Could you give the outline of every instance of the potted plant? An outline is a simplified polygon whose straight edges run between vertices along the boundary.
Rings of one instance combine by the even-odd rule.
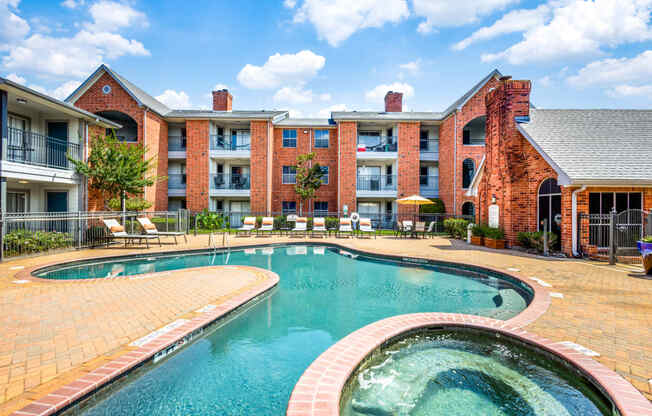
[[[652,234],[651,236],[647,236],[643,238],[637,243],[638,247],[643,259],[643,266],[646,274],[652,274]]]
[[[474,245],[483,246],[484,244],[485,231],[487,227],[482,225],[474,225],[472,228],[471,244]]]
[[[502,229],[488,227],[484,233],[484,243],[485,247],[497,249],[504,249],[505,247],[504,233]]]

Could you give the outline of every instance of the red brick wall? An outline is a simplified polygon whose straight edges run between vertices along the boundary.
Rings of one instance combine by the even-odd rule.
[[[252,212],[261,213],[268,213],[271,209],[269,202],[268,181],[269,177],[268,164],[270,138],[271,123],[263,120],[253,120],[250,125],[251,135],[251,165],[250,169],[251,173],[251,179],[250,208]]]
[[[342,211],[344,205],[348,206],[349,212],[353,212],[357,209],[356,204],[357,168],[356,164],[357,150],[357,122],[340,122],[338,126],[340,139],[339,156],[339,206],[337,210]]]
[[[455,207],[455,214],[461,214],[463,202],[470,201],[474,203],[477,211],[477,198],[464,196],[467,190],[462,188],[462,164],[465,159],[470,158],[474,160],[477,169],[485,153],[485,146],[463,145],[463,129],[467,123],[478,117],[486,115],[486,109],[485,98],[489,90],[497,86],[499,80],[492,78],[458,111],[456,118],[452,113],[440,126],[439,163],[439,189],[440,197],[444,202],[447,212],[453,213]],[[457,120],[457,135],[455,138],[455,120]],[[455,159],[455,142],[457,142],[457,156]]]
[[[146,125],[145,140],[146,150],[146,158],[150,159],[154,159],[154,170],[149,174],[161,177],[167,176],[168,164],[168,129],[167,122],[151,111],[146,113],[147,120]],[[167,180],[158,181],[152,186],[145,189],[144,198],[154,204],[149,210],[160,211],[166,211],[168,205]]]
[[[386,94],[384,101],[385,101],[385,112],[402,112],[402,102],[403,94],[399,92],[391,92],[391,91]]]
[[[213,110],[218,111],[232,111],[232,104],[233,98],[231,94],[226,90],[222,90],[218,91],[212,91],[213,99]]]
[[[200,211],[209,207],[209,120],[186,120],[187,145],[186,152],[186,172],[187,176],[186,193],[186,205],[189,210],[194,211]]]
[[[420,134],[420,123],[416,122],[404,122],[398,124],[398,171],[397,192],[398,198],[419,194],[420,190],[420,169],[420,164],[419,160],[420,154],[419,142]],[[414,213],[416,209],[412,206],[398,205],[398,213]]]

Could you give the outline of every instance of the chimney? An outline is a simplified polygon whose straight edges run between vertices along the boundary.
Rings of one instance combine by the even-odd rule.
[[[398,92],[388,91],[385,97],[385,112],[402,112],[402,103],[403,93]]]
[[[232,104],[233,98],[231,94],[230,94],[226,88],[221,90],[212,92],[213,98],[213,111],[232,111]]]

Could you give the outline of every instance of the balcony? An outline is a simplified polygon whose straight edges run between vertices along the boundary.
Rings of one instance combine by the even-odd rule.
[[[186,174],[176,173],[171,173],[167,175],[168,177],[168,196],[186,196]]]
[[[396,175],[357,175],[357,197],[395,197],[397,192],[397,179]]]
[[[420,160],[427,161],[437,161],[439,154],[439,140],[433,140],[427,139],[429,140],[420,140]]]
[[[439,177],[432,175],[420,175],[420,195],[427,198],[434,198],[439,196]]]
[[[179,151],[184,152],[186,151],[187,143],[187,138],[183,136],[168,136],[168,151],[172,152],[175,151]]]
[[[250,196],[250,176],[247,174],[211,174],[210,185],[210,192],[211,196]]]
[[[359,135],[357,143],[357,159],[372,159],[376,160],[383,159],[395,159],[397,156],[398,139],[394,136],[382,136]]]
[[[8,137],[5,146],[5,160],[12,162],[57,169],[74,170],[74,165],[68,160],[68,156],[76,160],[82,160],[82,146],[79,144],[23,130],[9,127],[8,130]]]
[[[231,139],[227,136],[221,135],[210,135],[210,153],[213,158],[250,158],[251,143],[249,137],[245,138],[239,137],[237,140]]]

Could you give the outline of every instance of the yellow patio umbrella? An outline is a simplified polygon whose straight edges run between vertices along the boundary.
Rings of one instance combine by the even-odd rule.
[[[407,197],[401,198],[396,200],[397,203],[403,205],[415,205],[415,216],[416,212],[418,206],[423,205],[434,204],[434,202],[429,199],[423,197],[419,195],[412,195]]]

